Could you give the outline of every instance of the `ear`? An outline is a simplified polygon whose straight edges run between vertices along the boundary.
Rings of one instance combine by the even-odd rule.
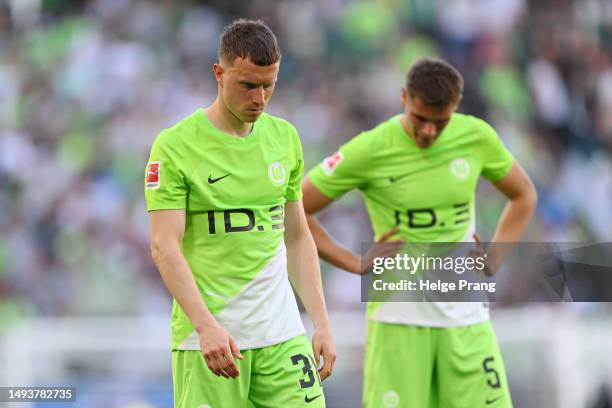
[[[455,105],[455,108],[456,110],[459,106],[462,100],[463,96],[463,94],[460,94],[457,101]]]
[[[222,66],[218,63],[213,63],[212,67],[215,77],[217,81],[220,86],[223,86],[223,76],[224,70]]]
[[[401,89],[401,94],[402,102],[404,106],[407,106],[408,101],[409,97],[409,93],[407,89],[403,87]]]

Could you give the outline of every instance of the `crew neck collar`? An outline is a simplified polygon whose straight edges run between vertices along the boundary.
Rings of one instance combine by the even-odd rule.
[[[222,131],[214,126],[215,125],[211,122],[203,108],[199,108],[197,113],[201,120],[210,132],[212,134],[219,139],[223,141],[228,143],[239,144],[246,144],[254,142],[258,138],[259,132],[259,127],[258,123],[261,118],[266,113],[262,113],[262,115],[253,125],[250,133],[242,137],[233,135]]]

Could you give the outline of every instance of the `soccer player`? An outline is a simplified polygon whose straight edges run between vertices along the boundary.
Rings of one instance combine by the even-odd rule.
[[[302,204],[301,180],[303,171],[302,149],[296,129],[286,121],[263,112],[273,93],[279,69],[281,54],[274,34],[263,22],[240,19],[227,26],[221,36],[218,62],[212,66],[218,85],[217,99],[208,107],[196,111],[170,128],[162,131],[154,142],[147,167],[145,193],[151,224],[152,256],[169,291],[174,298],[172,314],[172,361],[175,408],[236,408],[325,407],[325,401],[320,382],[331,374],[336,355],[324,300],[315,244],[309,231]],[[289,279],[296,290],[314,324],[312,344],[307,339]]]
[[[320,256],[331,263],[354,273],[363,274],[361,258],[336,243],[311,215],[352,189],[359,189],[363,194],[377,241],[367,254],[390,254],[413,242],[473,242],[475,238],[475,189],[480,175],[492,182],[508,199],[492,242],[514,242],[519,239],[529,220],[536,204],[536,192],[528,176],[503,145],[493,128],[480,118],[454,113],[462,97],[463,80],[457,70],[439,59],[423,59],[414,64],[407,76],[407,86],[401,90],[404,112],[355,137],[309,172],[303,184],[305,210]],[[438,302],[368,303],[368,323],[364,378],[364,403],[366,408],[481,407],[511,407],[511,402],[503,362],[489,318],[487,305],[482,303]],[[497,269],[498,256],[488,267]],[[397,233],[400,239],[392,238]]]

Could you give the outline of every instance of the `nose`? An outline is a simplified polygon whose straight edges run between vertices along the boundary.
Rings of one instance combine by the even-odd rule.
[[[258,87],[253,90],[254,94],[254,98],[253,102],[258,106],[263,106],[265,102],[265,91],[262,85]]]

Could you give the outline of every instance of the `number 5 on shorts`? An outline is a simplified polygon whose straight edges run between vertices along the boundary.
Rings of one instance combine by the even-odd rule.
[[[501,387],[501,385],[498,373],[495,369],[490,366],[494,361],[494,357],[488,357],[483,360],[482,366],[486,374],[493,374],[494,376],[494,381],[490,378],[487,379],[487,384],[492,388],[496,389]]]

